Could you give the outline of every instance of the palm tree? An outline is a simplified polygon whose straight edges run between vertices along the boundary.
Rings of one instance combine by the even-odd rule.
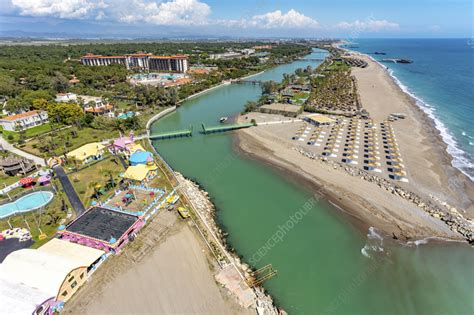
[[[96,198],[97,200],[99,193],[97,186],[100,184],[96,181],[91,181],[90,183],[89,181],[88,188],[92,188],[94,192],[93,196],[92,197],[92,198]]]
[[[112,170],[108,169],[105,169],[100,172],[105,176],[109,178],[109,183],[113,186],[111,187],[115,187],[115,185],[114,176],[113,178],[114,172]]]

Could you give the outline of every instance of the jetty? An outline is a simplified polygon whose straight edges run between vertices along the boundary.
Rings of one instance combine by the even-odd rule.
[[[216,126],[206,127],[204,123],[200,124],[202,125],[203,133],[206,134],[216,133],[230,131],[244,128],[248,128],[254,126],[254,124],[250,123],[240,124],[236,124],[222,125]]]
[[[150,141],[151,140],[160,140],[167,139],[184,137],[188,137],[192,136],[193,127],[191,126],[188,128],[190,129],[172,131],[163,133],[154,134],[149,136]]]
[[[317,62],[326,60],[323,58],[305,58],[303,57],[296,60],[309,61],[314,61]]]
[[[261,85],[262,83],[262,81],[258,80],[242,80],[238,79],[236,80],[232,80],[231,83],[234,84],[244,84]]]

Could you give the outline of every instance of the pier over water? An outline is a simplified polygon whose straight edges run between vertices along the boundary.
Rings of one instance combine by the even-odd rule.
[[[239,124],[234,124],[228,125],[216,126],[206,127],[204,123],[200,124],[202,125],[203,133],[206,134],[222,132],[235,130],[244,128],[248,128],[253,126],[255,125],[251,123]]]
[[[193,127],[191,126],[190,125],[189,129],[166,132],[160,133],[148,136],[152,140],[159,140],[176,138],[187,137],[191,137],[192,135]]]

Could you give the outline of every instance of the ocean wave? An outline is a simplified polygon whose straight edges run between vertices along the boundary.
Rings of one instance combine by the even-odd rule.
[[[368,231],[367,238],[367,242],[363,248],[361,250],[362,255],[363,255],[368,258],[373,258],[372,254],[376,254],[379,253],[384,252],[383,243],[383,237],[379,234],[377,232],[375,228],[370,226]]]
[[[469,139],[474,139],[474,137],[470,135],[469,135],[464,131],[463,130],[461,134]]]
[[[386,69],[395,82],[401,89],[401,90],[415,99],[417,105],[434,121],[436,129],[440,132],[442,139],[447,145],[447,151],[453,158],[451,163],[453,167],[457,168],[474,182],[474,164],[467,153],[460,148],[454,137],[442,121],[438,119],[434,113],[436,109],[409,90],[409,88],[400,81],[394,74],[393,70],[385,66],[370,56],[368,57]]]

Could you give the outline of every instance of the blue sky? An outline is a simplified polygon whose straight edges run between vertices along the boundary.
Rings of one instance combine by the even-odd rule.
[[[396,1],[370,0],[353,1],[349,0],[318,1],[308,0],[235,0],[231,1],[215,0],[0,0],[0,31],[3,35],[17,31],[32,33],[68,34],[74,36],[150,36],[163,37],[193,35],[197,36],[282,37],[340,37],[344,38],[369,37],[473,37],[473,5],[471,0],[400,0]]]

